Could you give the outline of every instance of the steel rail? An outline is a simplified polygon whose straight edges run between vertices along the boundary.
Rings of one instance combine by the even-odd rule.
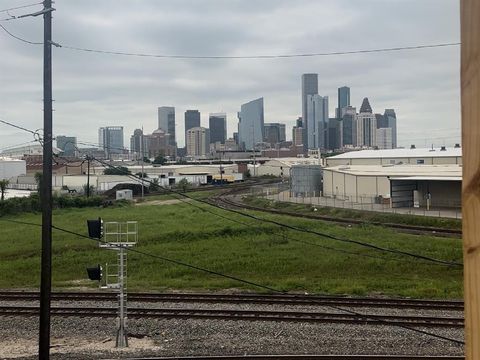
[[[464,328],[464,319],[459,317],[416,316],[365,314],[359,315],[339,313],[313,312],[233,310],[224,309],[220,310],[201,309],[149,308],[128,308],[128,314],[129,318],[188,318],[224,320],[268,321],[297,322],[332,323],[366,324],[383,325],[387,322],[391,325],[403,325],[425,327],[439,327]],[[62,316],[101,317],[116,317],[118,309],[111,307],[52,307],[51,311],[53,315]],[[0,306],[0,316],[32,316],[38,314],[38,306]]]
[[[129,358],[129,360],[269,360],[273,359],[290,360],[295,360],[299,359],[304,360],[464,360],[465,356],[433,356],[411,355],[233,355],[229,356],[191,356],[169,357],[155,357]]]
[[[464,308],[463,301],[457,300],[432,300],[388,298],[369,298],[338,296],[322,296],[293,294],[289,295],[240,294],[213,294],[191,293],[134,293],[128,293],[129,301],[142,302],[213,303],[245,303],[289,305],[312,305],[316,306],[331,305],[358,307],[385,308],[402,308],[436,310],[463,311]],[[112,301],[116,299],[117,294],[109,292],[53,292],[51,298],[55,301],[67,300],[86,301]],[[0,291],[0,300],[7,301],[33,301],[38,299],[38,292],[16,291]]]

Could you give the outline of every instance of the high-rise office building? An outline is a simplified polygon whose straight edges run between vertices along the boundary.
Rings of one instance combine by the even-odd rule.
[[[362,104],[360,108],[360,113],[371,113],[373,112],[368,99],[369,98],[365,97],[362,102]]]
[[[279,143],[286,141],[286,133],[285,124],[277,123],[265,123],[264,128],[264,142],[268,143],[272,146]]]
[[[227,117],[225,113],[210,113],[209,118],[210,142],[211,143],[215,143],[219,142],[221,144],[225,144],[227,128],[227,123],[226,121]]]
[[[376,133],[377,127],[376,122],[376,118],[374,114],[365,112],[362,112],[357,115],[357,146],[362,147],[367,147],[372,148],[376,146]]]
[[[197,127],[187,130],[187,142],[186,146],[188,155],[193,156],[199,157],[204,156],[210,153],[210,135],[209,129],[202,127]]]
[[[355,107],[349,106],[343,109],[342,124],[342,139],[343,137],[342,146],[350,146],[355,147],[357,144],[357,116]]]
[[[264,136],[264,102],[262,97],[241,105],[241,110],[238,114],[239,121],[238,126],[238,137],[239,147],[243,150],[254,150],[257,144],[263,142]]]
[[[376,131],[376,146],[380,149],[392,149],[392,129],[390,128],[377,128]]]
[[[160,155],[163,156],[176,157],[176,147],[171,145],[169,139],[170,135],[162,129],[156,129],[152,134],[148,135],[144,135],[145,153],[149,158],[154,158]]]
[[[76,149],[77,141],[76,137],[74,137],[58,135],[57,137],[56,135],[56,142],[57,148],[59,148],[62,152],[64,157],[74,157],[76,154]]]
[[[386,109],[383,116],[386,120],[386,127],[391,128],[392,130],[392,148],[397,148],[397,121],[396,114],[394,110],[395,109]]]
[[[317,94],[315,95],[308,95],[307,98],[307,137],[306,141],[308,149],[326,149],[328,133],[327,133],[329,116],[328,103],[328,96],[323,97]]]
[[[307,74],[302,74],[302,118],[303,136],[304,142],[304,150],[306,151],[310,145],[308,142],[308,136],[309,128],[316,126],[310,123],[307,112],[307,104],[309,95],[318,95],[318,74],[312,73]]]
[[[294,126],[292,130],[292,144],[296,146],[303,145],[303,128],[301,127]]]
[[[175,119],[175,108],[173,107],[164,106],[158,108],[158,128],[166,131],[169,135],[170,146],[176,146],[176,142]]]
[[[130,139],[130,151],[133,153],[137,154],[141,154],[142,150],[142,144],[143,133],[142,129],[135,129],[133,134]],[[144,154],[146,153],[144,150]]]
[[[106,158],[110,158],[112,154],[120,154],[124,153],[124,135],[122,126],[112,126],[110,127],[103,127],[99,128],[99,142],[100,148],[104,150]]]
[[[332,151],[343,148],[343,131],[342,120],[335,117],[336,118],[329,118],[328,125],[328,141],[327,148]]]
[[[342,109],[346,108],[346,107],[350,106],[350,88],[346,86],[345,86],[338,88],[338,106],[336,110],[336,117],[341,120],[342,114]]]
[[[199,111],[197,110],[186,110],[184,115],[185,125],[185,147],[186,145],[187,135],[187,131],[192,128],[196,127],[200,127],[201,121],[201,116]]]

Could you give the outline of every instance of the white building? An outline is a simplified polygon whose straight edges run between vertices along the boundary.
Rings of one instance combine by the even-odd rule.
[[[4,179],[8,180],[18,176],[26,174],[26,161],[17,159],[5,158],[0,157],[0,180],[4,180]]]
[[[393,131],[392,128],[378,128],[380,129],[376,129],[376,146],[380,149],[392,149],[393,147],[393,142],[392,135]]]
[[[383,199],[388,199],[388,203],[393,207],[413,207],[415,202],[420,206],[424,206],[428,197],[431,201],[431,206],[438,207],[460,207],[461,201],[461,191],[462,167],[458,165],[418,165],[403,164],[399,165],[342,165],[323,168],[323,195],[326,196],[357,203],[364,203],[383,202]]]
[[[210,136],[209,129],[202,127],[195,127],[187,130],[187,145],[186,143],[187,150],[187,154],[191,156],[200,157],[209,154],[210,148]]]
[[[462,164],[462,152],[460,147],[444,147],[433,149],[423,148],[372,150],[351,151],[338,155],[326,158],[326,167],[341,165],[381,165],[404,164],[426,165],[447,164]]]

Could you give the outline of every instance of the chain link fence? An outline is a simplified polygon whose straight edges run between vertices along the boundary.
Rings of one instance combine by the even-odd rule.
[[[396,214],[403,214],[424,216],[462,219],[461,204],[457,202],[451,202],[445,201],[427,209],[425,206],[417,207],[392,207],[389,198],[373,197],[365,195],[359,195],[356,199],[348,197],[344,198],[332,197],[322,197],[320,192],[311,194],[298,194],[295,196],[290,190],[290,186],[288,182],[277,184],[251,187],[250,195],[280,202],[289,202],[297,204],[302,204],[314,206],[338,208],[366,211],[371,211]]]

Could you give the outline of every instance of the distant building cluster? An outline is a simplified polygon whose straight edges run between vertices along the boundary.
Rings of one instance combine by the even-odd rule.
[[[286,125],[278,122],[265,122],[263,97],[252,100],[241,105],[237,115],[238,119],[237,128],[232,137],[227,137],[227,113],[210,113],[208,119],[208,127],[202,127],[200,110],[194,109],[186,110],[184,114],[184,133],[179,135],[176,128],[177,122],[175,106],[158,106],[158,127],[151,133],[145,133],[143,129],[137,128],[130,137],[130,148],[124,146],[124,126],[110,126],[100,127],[98,131],[98,145],[90,148],[82,148],[82,152],[106,159],[129,159],[152,158],[162,156],[170,160],[183,159],[189,160],[226,158],[235,152],[254,153],[259,152],[266,157],[297,157],[313,155],[320,153],[358,149],[389,149],[397,147],[397,123],[396,114],[393,109],[387,109],[382,113],[374,113],[368,99],[364,98],[359,111],[351,106],[350,88],[346,86],[338,88],[338,102],[332,118],[329,106],[329,97],[319,94],[318,74],[309,73],[301,75],[301,113],[291,131],[291,140],[287,140],[287,132]],[[68,136],[56,136],[57,146],[65,157],[74,157],[78,155],[76,138]],[[185,146],[179,149],[177,142],[179,137],[183,138]]]
[[[305,152],[309,149],[317,149],[321,151],[331,151],[347,149],[391,149],[397,147],[397,124],[395,111],[391,109],[385,109],[384,114],[374,113],[368,99],[364,98],[358,114],[355,107],[351,107],[350,96],[350,88],[345,86],[338,89],[338,105],[335,110],[335,117],[329,117],[329,98],[318,94],[318,74],[302,74],[302,118],[298,119],[296,125],[293,129],[293,142],[299,145],[301,136]]]

